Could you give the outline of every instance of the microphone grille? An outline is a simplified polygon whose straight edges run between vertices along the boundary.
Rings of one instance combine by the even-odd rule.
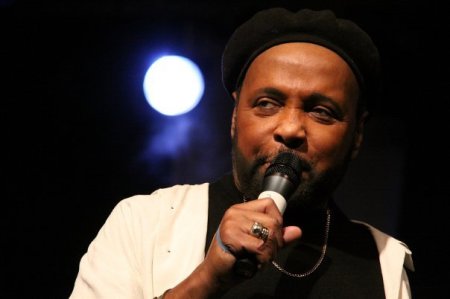
[[[299,176],[301,172],[301,162],[297,155],[289,152],[282,152],[276,156],[274,160],[268,168],[265,173],[265,177],[275,175],[283,176],[289,179],[293,184],[297,185],[300,180]]]

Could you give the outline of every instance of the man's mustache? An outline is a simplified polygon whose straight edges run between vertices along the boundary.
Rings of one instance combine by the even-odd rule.
[[[299,158],[302,172],[303,171],[308,171],[312,169],[312,167],[310,163],[306,160],[297,154],[293,151],[287,150],[281,150],[276,153],[272,155],[265,155],[256,157],[252,168],[251,171],[252,174],[255,174],[259,168],[268,163],[272,163],[276,156],[282,153],[288,152],[295,155]]]

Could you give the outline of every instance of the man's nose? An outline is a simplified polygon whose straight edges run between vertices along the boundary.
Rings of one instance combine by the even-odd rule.
[[[287,147],[294,149],[299,148],[303,144],[305,140],[306,134],[304,126],[304,119],[305,115],[302,111],[296,108],[289,108],[285,107],[279,114],[277,120],[277,125],[274,132],[274,137],[275,141],[282,143]]]

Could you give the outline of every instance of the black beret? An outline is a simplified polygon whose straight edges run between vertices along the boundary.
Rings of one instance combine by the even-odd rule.
[[[363,98],[376,95],[380,86],[380,59],[378,51],[370,36],[351,20],[337,18],[331,10],[316,10],[304,9],[294,12],[288,10],[284,8],[270,8],[259,12],[237,28],[228,41],[225,47],[222,58],[222,78],[225,88],[230,95],[240,86],[247,70],[252,61],[261,53],[271,47],[280,44],[290,42],[309,42],[326,47],[340,55],[350,66],[358,80]]]

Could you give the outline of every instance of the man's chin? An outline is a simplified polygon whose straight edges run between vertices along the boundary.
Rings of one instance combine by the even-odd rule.
[[[259,171],[258,171],[249,177],[250,176],[244,175],[239,177],[240,181],[241,192],[244,194],[245,198],[250,199],[256,199],[261,192],[262,190],[263,175],[264,174]]]

